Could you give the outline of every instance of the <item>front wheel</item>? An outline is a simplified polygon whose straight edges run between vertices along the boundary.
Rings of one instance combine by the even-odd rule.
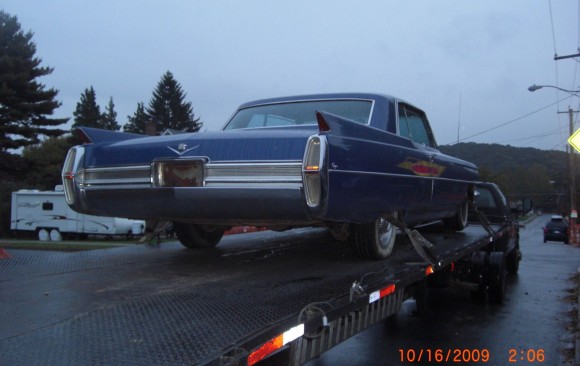
[[[221,226],[203,225],[188,223],[180,223],[176,222],[174,225],[175,234],[182,245],[188,248],[209,248],[214,247],[219,243],[225,232],[225,228]]]
[[[518,273],[520,260],[521,260],[521,253],[518,246],[508,253],[507,258],[507,265],[506,263],[508,273],[513,275]]]
[[[395,225],[382,218],[378,218],[374,223],[352,225],[352,233],[349,237],[351,246],[357,255],[362,258],[378,260],[387,258],[392,252],[395,243],[397,230]]]

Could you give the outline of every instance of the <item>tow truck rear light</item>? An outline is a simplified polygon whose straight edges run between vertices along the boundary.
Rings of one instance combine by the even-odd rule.
[[[369,304],[370,304],[379,300],[384,297],[392,294],[395,293],[396,287],[395,283],[374,292],[369,295]]]
[[[425,275],[428,276],[434,273],[434,271],[433,266],[428,266],[425,271]]]
[[[248,357],[248,366],[251,366],[259,362],[280,349],[289,343],[295,340],[304,335],[304,324],[299,324],[301,325],[296,326],[281,334],[276,337],[271,339],[265,343],[260,347],[251,353]]]

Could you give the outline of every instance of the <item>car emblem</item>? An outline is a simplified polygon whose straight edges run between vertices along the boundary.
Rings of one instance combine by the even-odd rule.
[[[184,143],[180,143],[177,148],[178,149],[175,149],[169,146],[166,147],[180,156],[200,146],[198,145],[188,149],[187,146],[188,145]]]

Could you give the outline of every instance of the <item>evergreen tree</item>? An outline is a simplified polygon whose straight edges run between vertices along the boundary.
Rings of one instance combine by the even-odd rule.
[[[55,138],[50,138],[37,145],[24,148],[22,157],[27,167],[27,173],[25,179],[26,187],[44,190],[53,190],[55,185],[62,184],[61,173],[66,155],[69,149],[76,144],[74,137],[68,135]]]
[[[115,110],[114,111],[115,104],[114,106],[113,98],[111,97],[103,115],[102,116],[102,128],[104,129],[117,131],[120,129],[120,125],[118,123],[116,119],[117,118],[117,114]]]
[[[185,102],[186,95],[183,91],[179,83],[176,81],[171,72],[167,71],[162,77],[153,93],[147,112],[157,126],[157,131],[161,132],[166,129],[172,129],[190,132],[196,132],[200,130],[203,124],[199,118],[195,118],[191,102]]]
[[[65,131],[54,127],[66,123],[68,119],[47,118],[62,104],[55,100],[58,90],[52,88],[47,90],[44,85],[37,81],[37,78],[51,74],[54,68],[40,66],[42,60],[36,56],[36,45],[32,40],[33,32],[23,32],[16,16],[11,16],[0,9],[0,154],[12,149],[16,149],[35,144],[40,141],[39,136],[61,136]]]
[[[145,110],[144,103],[140,102],[137,106],[137,109],[133,115],[134,116],[127,116],[129,122],[123,126],[123,131],[132,133],[145,134],[145,126],[147,122],[152,118],[148,115]]]
[[[100,108],[96,102],[96,94],[92,86],[86,90],[81,95],[80,101],[77,103],[75,111],[73,112],[74,118],[74,122],[71,128],[82,127],[103,128],[102,121],[103,117],[100,111]]]

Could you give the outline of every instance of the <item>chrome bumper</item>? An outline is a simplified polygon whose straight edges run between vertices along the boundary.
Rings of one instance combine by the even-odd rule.
[[[68,204],[77,211],[94,215],[175,221],[186,221],[210,223],[231,224],[269,223],[302,224],[316,221],[308,217],[303,190],[303,161],[235,162],[205,162],[203,184],[195,187],[157,187],[154,177],[154,162],[150,165],[105,167],[101,168],[83,168],[84,147],[73,147],[68,155],[63,170],[63,180]]]

